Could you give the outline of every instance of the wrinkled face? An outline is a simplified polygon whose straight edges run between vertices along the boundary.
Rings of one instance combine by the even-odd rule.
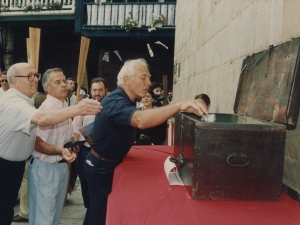
[[[100,102],[106,95],[107,91],[103,82],[99,82],[97,83],[93,83],[91,87],[91,91],[92,99],[96,100]]]
[[[62,101],[65,101],[66,97],[67,97],[68,91],[66,87],[66,79],[63,73],[59,72],[53,72],[49,74],[49,83],[44,85],[44,87],[48,94]]]
[[[18,67],[19,74],[16,74],[16,76],[23,76],[21,77],[17,77],[13,76],[12,79],[12,83],[13,87],[25,95],[30,98],[37,92],[38,88],[38,78],[34,76],[34,79],[31,81],[28,80],[28,77],[24,77],[30,75],[37,73],[36,72],[36,70],[30,65],[26,63],[21,63],[23,64],[19,64]]]
[[[149,93],[148,92],[146,96],[142,98],[142,103],[146,106],[152,106],[152,104],[154,100],[152,97],[153,96]]]
[[[157,88],[153,89],[153,91],[155,95],[159,95],[163,94],[163,90],[159,87],[155,87]]]
[[[4,91],[7,91],[9,88],[8,80],[7,79],[7,75],[2,75],[1,79],[0,77],[1,85]]]
[[[137,65],[135,69],[135,73],[133,76],[133,77],[126,76],[124,77],[125,83],[128,87],[130,94],[133,98],[144,97],[147,95],[149,88],[149,87],[151,84],[150,78],[151,76],[149,72],[148,68],[142,65]]]
[[[73,91],[75,90],[75,81],[69,80],[68,79],[67,88],[68,90]]]

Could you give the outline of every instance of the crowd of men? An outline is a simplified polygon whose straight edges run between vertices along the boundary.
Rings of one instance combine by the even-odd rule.
[[[0,178],[2,182],[0,186],[0,224],[11,224],[14,217],[13,207],[15,205],[25,168],[25,161],[30,158],[28,168],[29,216],[29,224],[33,225],[40,224],[59,224],[67,182],[67,162],[74,162],[78,154],[78,171],[82,189],[82,194],[87,211],[84,224],[89,225],[105,224],[107,200],[112,188],[114,169],[121,163],[135,141],[135,134],[136,128],[143,129],[156,126],[163,123],[179,111],[185,111],[201,116],[208,113],[206,105],[193,99],[146,110],[139,110],[136,106],[136,99],[146,96],[151,84],[147,61],[143,59],[126,60],[117,77],[117,88],[108,95],[105,80],[98,78],[93,79],[90,87],[91,99],[83,99],[77,104],[72,104],[71,101],[75,87],[72,89],[62,70],[58,68],[48,69],[42,76],[30,65],[26,63],[18,63],[13,65],[8,69],[6,78],[10,87],[0,96]],[[47,94],[47,98],[37,110],[34,106],[34,101],[32,97],[37,93],[38,81],[42,78],[43,89]],[[93,136],[82,137],[79,128],[94,122]],[[65,148],[66,142],[82,140],[88,141],[81,147]],[[0,84],[7,83],[5,79],[2,75]]]

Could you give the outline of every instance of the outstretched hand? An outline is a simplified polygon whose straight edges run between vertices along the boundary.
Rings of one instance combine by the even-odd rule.
[[[76,106],[79,107],[80,111],[80,115],[82,116],[89,115],[94,115],[100,112],[102,108],[102,107],[99,102],[100,101],[89,99],[85,99],[81,100]]]
[[[73,163],[71,162],[75,161],[75,160],[77,156],[76,157],[76,153],[73,152],[72,154],[69,149],[65,148],[62,150],[62,154],[61,154],[63,159],[65,159],[67,161]]]
[[[180,108],[181,110],[189,113],[193,113],[199,116],[203,116],[205,114],[209,114],[209,112],[206,105],[201,102],[200,102],[196,100],[189,100],[185,102],[184,101]]]

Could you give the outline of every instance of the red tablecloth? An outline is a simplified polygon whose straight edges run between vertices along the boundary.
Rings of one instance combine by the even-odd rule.
[[[163,163],[168,156],[173,154],[173,146],[133,146],[123,163],[116,168],[113,184],[113,189],[108,200],[107,225],[117,225],[121,224],[126,225],[164,225],[168,224],[189,225],[199,224],[210,225],[236,225],[300,225],[300,203],[283,194],[280,202],[261,202],[239,201],[216,201],[194,200],[191,198],[184,186],[170,186],[164,172]]]

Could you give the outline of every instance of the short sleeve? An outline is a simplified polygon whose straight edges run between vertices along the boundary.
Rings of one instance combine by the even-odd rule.
[[[32,128],[34,127],[31,122],[34,115],[38,110],[32,106],[27,102],[24,100],[20,99],[12,105],[7,105],[5,106],[11,109],[6,110],[11,114],[7,117],[10,118],[8,121],[13,132],[20,131],[29,135]]]
[[[113,124],[124,126],[131,126],[131,120],[133,113],[137,111],[138,109],[129,102],[127,102],[121,99],[120,101],[117,101],[115,105],[111,105],[109,110],[107,116],[110,122]]]

